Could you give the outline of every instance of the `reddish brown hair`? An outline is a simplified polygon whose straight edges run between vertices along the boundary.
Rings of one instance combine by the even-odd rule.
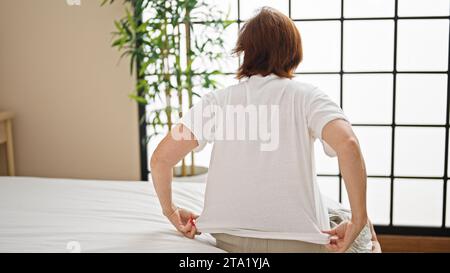
[[[244,52],[243,62],[239,68],[237,74],[238,79],[258,74],[266,76],[272,73],[281,77],[292,78],[293,73],[302,60],[303,54],[300,34],[293,21],[282,13],[272,8],[263,7],[255,16],[245,23],[240,32],[234,52],[239,55]]]

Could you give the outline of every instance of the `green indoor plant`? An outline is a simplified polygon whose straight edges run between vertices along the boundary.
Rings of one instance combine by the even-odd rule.
[[[215,77],[221,74],[220,63],[226,53],[222,34],[232,22],[226,19],[227,15],[215,6],[203,0],[125,0],[125,16],[115,22],[114,40],[112,45],[122,52],[122,56],[129,57],[131,72],[137,73],[137,79],[136,88],[129,97],[146,106],[146,115],[140,120],[151,128],[151,132],[145,140],[146,144],[152,136],[169,131],[176,119],[181,117],[183,111],[192,106],[194,96],[201,96],[195,90],[202,89],[214,89],[219,87]],[[181,163],[181,167],[175,171],[175,175],[186,176],[195,174],[194,154],[190,153],[191,166],[187,166],[184,158]],[[206,62],[213,65],[194,65],[201,62]],[[115,2],[113,0],[103,0],[103,4]]]

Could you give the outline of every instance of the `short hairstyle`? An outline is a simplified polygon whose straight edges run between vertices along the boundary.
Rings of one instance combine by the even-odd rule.
[[[243,62],[237,72],[237,79],[259,74],[265,76],[273,73],[281,77],[292,78],[295,70],[302,60],[303,54],[300,34],[294,23],[289,17],[274,9],[267,7],[263,7],[257,14],[244,24],[240,31],[236,45],[233,52],[238,55],[244,53]]]

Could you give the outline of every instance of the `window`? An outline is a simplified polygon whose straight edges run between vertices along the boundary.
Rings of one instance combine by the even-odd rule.
[[[449,38],[450,0],[260,0],[256,1],[232,0],[209,0],[217,2],[229,12],[230,16],[236,23],[226,38],[235,41],[240,27],[260,6],[271,6],[291,17],[299,28],[304,44],[304,61],[296,71],[297,80],[309,82],[319,87],[340,105],[349,118],[360,141],[366,160],[368,176],[368,209],[371,218],[381,233],[396,233],[450,235],[450,224],[448,174],[450,169],[449,160]],[[316,142],[316,159],[319,186],[324,194],[348,205],[344,182],[338,168],[337,160],[325,156],[320,145]],[[228,75],[223,77],[224,86],[234,82],[232,70],[237,68],[238,63],[231,60],[226,68]],[[210,152],[207,148],[199,157],[198,162],[208,163]]]

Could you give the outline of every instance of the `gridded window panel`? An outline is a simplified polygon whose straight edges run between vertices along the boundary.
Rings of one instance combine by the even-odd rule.
[[[349,18],[378,17],[393,17],[395,12],[395,0],[344,0],[344,17]]]
[[[398,225],[439,227],[442,223],[443,203],[443,181],[439,178],[427,179],[428,175],[442,177],[445,167],[450,172],[450,165],[444,166],[444,158],[450,156],[445,153],[445,118],[448,65],[448,18],[428,18],[430,16],[449,16],[449,0],[267,0],[263,1],[225,0],[205,0],[214,3],[226,10],[230,7],[230,20],[248,20],[258,8],[267,4],[296,19],[304,44],[304,61],[297,70],[296,80],[313,84],[329,95],[337,103],[342,100],[345,113],[353,124],[361,124],[353,128],[358,137],[366,160],[368,174],[379,178],[368,177],[367,199],[369,216],[376,225],[388,225],[390,218],[390,193],[391,179],[395,180],[393,213],[391,227],[385,227],[386,232]],[[338,202],[339,196],[339,171],[336,158],[325,156],[320,140],[315,142],[317,179],[322,192]],[[196,165],[208,166],[212,145],[207,145],[203,151],[196,154]],[[226,35],[229,52],[237,39],[238,25],[242,27],[243,23],[237,23],[231,28],[233,37]],[[450,230],[450,187],[447,192],[445,231]],[[223,87],[239,82],[231,76],[216,77]],[[237,60],[219,68],[224,72],[235,72],[239,62]],[[393,86],[396,79],[396,97],[395,114],[392,110]],[[406,185],[410,182],[426,182],[423,189]],[[395,140],[394,163],[391,167],[391,140]],[[416,210],[415,205],[424,210],[415,215],[404,213],[409,209]],[[344,185],[342,185],[342,202],[348,206],[348,200]],[[197,87],[196,92],[202,95],[212,90]],[[396,176],[411,176],[417,180],[400,179]],[[215,67],[206,62],[199,65],[208,68]],[[395,16],[395,5],[397,1],[399,20]],[[397,57],[394,61],[394,48],[397,40]],[[434,233],[435,229],[429,231],[425,228],[419,231]],[[154,148],[149,145],[148,154],[152,153]],[[345,27],[341,36],[341,21]],[[149,142],[157,145],[159,139]],[[185,65],[184,52],[181,59]],[[332,20],[340,18],[342,12],[343,20]],[[194,98],[195,104],[200,98]],[[391,168],[394,176],[390,177]],[[342,41],[344,48],[340,48]]]
[[[319,187],[321,193],[327,197],[333,200],[338,202],[339,200],[339,181],[338,177],[329,177],[319,176],[318,175],[317,180]]]
[[[336,104],[340,104],[340,75],[332,75],[304,74],[300,74],[302,75],[297,75],[295,79],[298,81],[305,82],[309,83],[317,87],[322,91],[328,95]]]
[[[439,180],[413,179],[395,179],[394,182],[393,225],[406,226],[441,226],[442,222],[443,198],[443,181]]]
[[[358,123],[371,124],[375,123],[382,124],[390,124],[392,121],[392,108],[393,76],[390,74],[352,74],[350,75],[344,75],[343,79],[344,95],[343,103],[344,105],[344,111],[352,123]]]
[[[264,6],[272,7],[285,14],[288,15],[289,11],[289,1],[287,0],[275,0],[277,1],[269,0],[243,0],[245,1],[240,1],[240,17],[242,20],[246,20],[252,17],[258,9]]]
[[[446,71],[448,66],[448,62],[449,20],[398,20],[397,70],[402,71]]]
[[[340,18],[341,10],[341,1],[335,0],[291,0],[291,17],[294,19],[306,19],[329,18]]]
[[[366,127],[354,126],[353,129],[360,143],[362,152],[364,157],[368,176],[369,175],[390,175],[391,159],[391,141],[392,129],[389,127]]]
[[[353,21],[344,21],[344,50],[343,54],[344,62],[344,71],[392,71],[393,66],[394,24],[394,20],[357,20]]]
[[[315,72],[332,71],[336,72],[340,70],[340,22],[336,21],[327,21],[323,22],[295,22],[300,32],[302,39],[303,55],[303,60],[296,71],[313,71]]]
[[[397,127],[395,133],[395,147],[394,174],[397,176],[442,176],[443,174],[445,139],[445,128],[406,127]]]
[[[446,120],[447,81],[447,74],[397,74],[396,111],[396,122],[400,124],[445,124]]]
[[[384,178],[367,178],[367,209],[369,218],[373,224],[378,225],[388,225],[390,222],[390,179]],[[344,189],[342,195],[343,205],[348,208],[350,207],[348,196],[344,184]]]
[[[316,140],[314,146],[315,150],[316,172],[319,174],[333,174],[337,175],[339,173],[339,169],[337,159],[336,157],[330,157],[325,154],[322,143],[320,140]]]
[[[448,16],[450,12],[450,0],[398,0],[398,15],[403,17],[410,16]]]

